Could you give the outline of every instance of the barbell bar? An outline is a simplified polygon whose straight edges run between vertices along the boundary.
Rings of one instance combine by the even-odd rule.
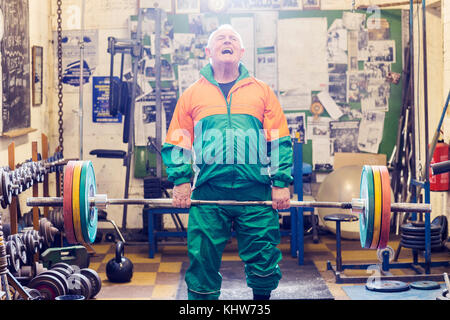
[[[97,194],[94,169],[91,161],[69,161],[66,166],[64,174],[64,197],[32,197],[27,199],[27,206],[40,206],[63,207],[65,237],[70,244],[82,243],[94,243],[97,229],[97,209],[105,209],[109,205],[145,205],[151,208],[173,208],[172,199],[165,198],[157,199],[108,199],[107,194]],[[356,198],[346,202],[318,201],[290,201],[290,207],[348,209],[359,215],[361,244],[363,248],[382,249],[386,247],[389,237],[390,212],[411,212],[422,213],[431,212],[431,205],[420,203],[391,203],[391,193],[389,173],[385,166],[375,166],[365,165],[362,170],[360,184],[360,198]],[[191,205],[251,206],[259,205],[272,206],[273,201],[246,201],[224,200],[191,200]]]
[[[167,198],[153,199],[136,198],[132,199],[118,198],[108,199],[106,194],[97,194],[93,197],[89,197],[89,203],[90,207],[96,207],[100,209],[105,209],[110,205],[146,205],[152,208],[173,208],[172,199]],[[348,209],[355,211],[362,211],[365,205],[363,199],[354,199],[350,202],[307,201],[298,201],[290,200],[290,207],[317,208],[325,208]],[[234,206],[238,205],[243,206],[252,206],[257,205],[272,206],[273,201],[246,201],[224,200],[191,200],[191,205],[213,205]],[[431,205],[420,203],[391,203],[391,212],[431,212]],[[39,206],[63,207],[63,197],[29,197],[26,202],[28,206]]]

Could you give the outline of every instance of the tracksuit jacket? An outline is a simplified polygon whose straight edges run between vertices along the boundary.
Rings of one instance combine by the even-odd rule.
[[[225,98],[217,82],[214,78],[212,66],[209,64],[200,70],[201,77],[182,94],[177,103],[162,150],[162,155],[169,181],[177,185],[191,181],[193,170],[195,174],[194,185],[198,187],[207,181],[215,185],[235,188],[246,187],[254,183],[271,184],[277,187],[287,187],[292,181],[291,171],[292,163],[292,146],[286,119],[279,102],[271,88],[263,82],[250,76],[242,62],[239,66],[240,75]]]

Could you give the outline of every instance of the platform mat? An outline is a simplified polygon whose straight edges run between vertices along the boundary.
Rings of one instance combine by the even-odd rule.
[[[420,290],[412,288],[406,291],[398,292],[378,292],[367,290],[364,285],[341,286],[342,288],[351,300],[436,300],[436,297],[441,295],[441,294],[444,289],[442,283],[439,289],[427,290]]]
[[[303,265],[299,266],[297,260],[286,256],[279,264],[281,270],[283,274],[282,278],[277,289],[272,292],[271,300],[282,300],[329,299],[333,299],[333,295],[329,291],[327,286],[316,267],[312,262],[307,262]],[[240,261],[223,261],[220,271],[223,278],[220,300],[250,300],[253,298],[252,291],[247,285],[245,280],[244,263]],[[183,262],[181,271],[183,282],[182,280],[179,286],[176,299],[183,300],[187,300],[187,289],[184,277],[186,271],[189,264],[188,262]]]

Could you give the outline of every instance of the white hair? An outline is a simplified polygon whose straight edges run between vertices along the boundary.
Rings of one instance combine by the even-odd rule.
[[[212,41],[214,37],[217,33],[219,31],[224,30],[224,29],[233,31],[236,35],[240,43],[242,49],[243,48],[244,48],[242,37],[240,35],[230,24],[224,24],[220,26],[217,29],[211,33],[208,39],[207,46],[207,48],[211,48]]]

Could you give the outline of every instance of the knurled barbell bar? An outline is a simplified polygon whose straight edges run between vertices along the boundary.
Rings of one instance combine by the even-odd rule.
[[[64,176],[64,197],[33,197],[27,199],[27,206],[40,206],[63,207],[64,223],[64,229],[67,240],[70,244],[85,243],[94,243],[97,229],[97,208],[105,208],[109,205],[146,205],[152,208],[172,208],[172,199],[108,199],[107,194],[97,194],[94,169],[91,161],[69,161],[66,166]],[[389,238],[390,218],[391,212],[431,212],[431,205],[420,203],[391,203],[391,192],[389,174],[386,166],[373,166],[365,165],[362,170],[360,184],[360,198],[347,202],[305,201],[290,201],[290,206],[294,207],[350,209],[355,213],[359,214],[360,226],[360,240],[363,248],[382,249],[386,247]],[[252,205],[262,205],[271,206],[273,201],[245,201],[223,200],[191,200],[191,205],[206,205],[210,204],[226,206],[233,205],[247,206]]]

